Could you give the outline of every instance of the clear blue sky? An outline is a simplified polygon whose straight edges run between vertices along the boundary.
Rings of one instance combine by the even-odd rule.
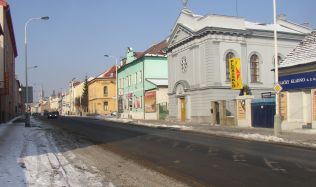
[[[46,96],[50,95],[54,88],[57,92],[61,89],[65,90],[69,81],[74,77],[83,80],[85,75],[92,76],[98,75],[114,63],[114,59],[106,59],[103,54],[109,54],[119,57],[124,56],[127,47],[132,47],[137,51],[142,51],[146,49],[152,44],[160,41],[167,37],[180,12],[182,5],[181,0],[64,0],[7,0],[10,5],[19,57],[16,60],[16,72],[20,80],[25,84],[24,63],[24,25],[27,20],[32,17],[51,16],[49,21],[34,21],[29,25],[28,36],[29,51],[28,60],[29,66],[38,64],[39,68],[30,70],[29,79],[29,85],[35,85],[34,90],[38,92],[41,85],[43,85]],[[314,29],[316,25],[315,9],[316,5],[316,0],[278,0],[278,13],[283,13],[287,15],[289,20],[298,23],[309,22]],[[238,14],[250,21],[272,23],[272,0],[238,0]],[[235,0],[189,0],[188,6],[194,13],[203,15],[211,13],[225,15],[236,15]],[[35,92],[34,97],[39,95]]]

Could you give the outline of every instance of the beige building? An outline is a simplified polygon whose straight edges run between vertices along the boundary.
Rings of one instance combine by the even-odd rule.
[[[82,111],[81,101],[83,93],[84,86],[85,82],[84,81],[82,82],[81,83],[74,86],[74,94],[73,92],[74,100],[74,111],[72,111],[76,114],[80,114]]]
[[[99,114],[106,115],[110,114],[116,110],[116,70],[115,66],[113,66],[105,72],[93,79],[88,82],[88,104],[88,112],[91,114]]]

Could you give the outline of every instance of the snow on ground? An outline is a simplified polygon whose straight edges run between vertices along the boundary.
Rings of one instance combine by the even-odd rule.
[[[63,156],[64,153],[59,151],[48,129],[44,129],[40,127],[25,128],[23,123],[9,123],[0,125],[0,186],[79,186],[114,186],[110,183],[104,184],[98,171],[91,172],[84,170],[88,167],[79,161],[80,165],[74,166]]]
[[[172,125],[160,124],[146,123],[142,122],[138,122],[133,124],[139,125],[151,127],[159,127],[168,128],[172,128],[184,130],[191,130],[193,129],[192,126],[176,125]]]

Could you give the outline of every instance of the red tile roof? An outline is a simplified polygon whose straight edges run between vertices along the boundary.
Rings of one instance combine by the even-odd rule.
[[[136,59],[138,59],[146,55],[166,55],[166,51],[165,50],[167,47],[167,40],[164,40],[159,43],[154,45],[153,45],[149,48],[143,52],[135,52],[134,55]]]
[[[144,56],[144,52],[134,52],[134,55],[136,59],[140,58]]]
[[[79,81],[74,81],[73,83],[73,87],[75,87],[81,84],[81,82]]]
[[[116,76],[116,69],[115,65],[113,66],[97,77],[98,78],[114,78],[115,80]]]
[[[159,55],[164,55],[166,54],[165,50],[167,47],[167,42],[168,41],[164,40],[159,43],[152,46],[144,52],[144,54]]]
[[[5,6],[7,6],[8,5],[6,1],[7,0],[0,0],[0,5]]]

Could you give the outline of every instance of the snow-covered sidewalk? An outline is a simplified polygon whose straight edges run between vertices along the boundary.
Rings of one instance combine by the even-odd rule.
[[[64,157],[64,153],[59,150],[50,132],[50,129],[46,129],[36,121],[32,121],[32,124],[36,127],[29,128],[25,128],[23,123],[12,123],[12,122],[0,125],[0,187],[13,186],[92,186],[114,186],[110,183],[104,184],[103,180],[98,171],[91,172],[82,168],[88,168],[84,164],[79,161],[80,166],[74,166]],[[67,151],[67,155],[71,154],[71,151]]]

